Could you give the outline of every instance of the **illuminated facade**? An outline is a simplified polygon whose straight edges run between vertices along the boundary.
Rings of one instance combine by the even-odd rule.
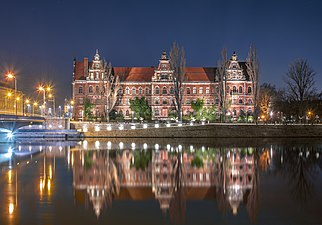
[[[245,62],[239,62],[236,54],[234,53],[229,62],[224,81],[219,81],[217,76],[215,67],[185,67],[185,79],[183,85],[183,115],[188,115],[193,112],[190,104],[198,99],[204,99],[204,106],[215,106],[219,107],[219,82],[225,82],[226,101],[230,103],[226,114],[237,118],[242,111],[245,113],[253,113],[253,98],[252,83],[247,73]],[[174,88],[172,79],[173,73],[170,67],[170,61],[165,51],[161,56],[157,67],[113,67],[113,74],[120,77],[121,83],[117,102],[114,108],[117,113],[124,115],[125,118],[131,118],[133,115],[130,108],[130,99],[137,97],[145,97],[152,110],[152,119],[168,119],[168,115],[173,109]],[[97,51],[92,61],[85,57],[83,61],[78,61],[74,60],[73,81],[73,86],[72,90],[74,103],[74,108],[73,117],[78,120],[84,119],[84,99],[88,98],[93,105],[92,116],[100,118],[105,105],[102,96],[107,85],[107,81],[102,81],[102,77],[104,77],[107,72],[102,63],[101,57]]]

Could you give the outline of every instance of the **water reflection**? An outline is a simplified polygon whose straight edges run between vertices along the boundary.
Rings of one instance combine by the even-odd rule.
[[[313,148],[307,149],[300,147],[294,149],[273,147],[259,148],[246,147],[240,148],[213,148],[202,146],[175,146],[154,144],[153,151],[147,150],[147,144],[140,145],[132,143],[126,144],[122,142],[113,144],[121,147],[111,151],[102,150],[99,146],[107,146],[111,149],[111,143],[101,143],[95,142],[95,152],[86,141],[86,150],[81,148],[74,152],[75,164],[73,168],[74,174],[74,186],[76,191],[85,190],[88,198],[92,205],[98,217],[105,206],[111,207],[113,199],[117,200],[124,198],[126,192],[131,194],[127,197],[133,200],[142,200],[153,198],[159,202],[159,206],[164,215],[169,214],[173,223],[185,223],[186,203],[187,199],[205,199],[209,196],[214,196],[218,209],[224,213],[230,212],[236,215],[241,204],[245,205],[251,222],[254,223],[259,209],[259,195],[260,173],[268,173],[277,170],[289,180],[289,187],[294,199],[302,202],[306,201],[308,196],[312,196],[312,192],[314,184],[312,180],[317,173],[318,164],[321,168],[321,162],[319,158],[320,150]]]
[[[321,157],[321,149],[318,145],[312,146],[292,146],[270,145],[258,147],[216,147],[197,145],[121,142],[83,141],[72,147],[68,145],[19,144],[2,146],[0,151],[2,159],[0,166],[1,176],[1,199],[8,224],[23,215],[21,205],[19,200],[24,193],[18,182],[26,176],[35,177],[36,182],[37,198],[42,206],[49,207],[53,205],[55,196],[60,195],[58,188],[67,189],[57,182],[57,159],[64,160],[67,168],[59,168],[66,173],[69,169],[72,173],[73,197],[77,205],[91,209],[89,214],[95,214],[98,220],[103,212],[113,208],[113,202],[122,200],[137,201],[155,200],[163,215],[175,224],[186,224],[187,203],[193,200],[213,202],[218,211],[226,215],[238,215],[247,212],[250,223],[256,223],[259,213],[262,209],[259,200],[265,196],[265,187],[259,185],[271,177],[280,177],[285,184],[286,189],[283,193],[290,196],[294,203],[304,205],[311,201],[316,194],[317,180],[321,179],[322,162]],[[24,172],[30,167],[34,168],[32,174]]]

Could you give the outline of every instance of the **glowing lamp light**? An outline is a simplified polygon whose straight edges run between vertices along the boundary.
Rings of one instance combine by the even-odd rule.
[[[145,142],[143,145],[143,149],[146,150],[148,146]]]
[[[161,126],[158,124],[159,123],[155,124],[155,128],[159,128]]]
[[[169,152],[171,148],[170,144],[167,144],[167,149]]]
[[[99,126],[95,126],[94,130],[95,128],[95,131],[100,131],[100,127]]]
[[[159,150],[159,144],[155,144],[155,150]]]
[[[171,127],[171,125],[172,124],[168,123],[167,122],[166,127]]]
[[[190,126],[193,126],[193,121],[191,121],[190,124]]]
[[[122,149],[124,148],[124,146],[123,142],[120,142],[119,144],[119,148]]]
[[[13,138],[13,134],[14,133],[10,132],[7,134],[7,138],[9,139],[12,139]]]
[[[107,130],[110,131],[112,130],[112,128],[111,124],[107,124]]]
[[[133,151],[134,150],[136,146],[136,144],[135,143],[131,143],[131,147]]]
[[[136,128],[135,124],[132,124],[131,127],[131,129],[136,129]]]
[[[180,121],[178,124],[178,127],[181,127],[182,125],[182,123]]]
[[[148,127],[147,123],[144,123],[143,126],[144,130],[145,129]]]
[[[15,204],[11,203],[9,205],[9,213],[10,215],[13,214],[14,210],[14,205]]]

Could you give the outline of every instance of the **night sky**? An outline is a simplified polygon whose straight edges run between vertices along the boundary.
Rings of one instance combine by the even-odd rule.
[[[287,71],[289,64],[299,58],[306,58],[317,74],[316,79],[316,87],[318,91],[322,91],[322,12],[322,3],[318,0],[307,0],[303,1],[289,0],[271,0],[201,1],[177,1],[173,0],[153,1],[128,1],[124,0],[106,1],[79,1],[55,0],[24,1],[7,0],[0,3],[0,70],[3,76],[7,68],[14,68],[18,78],[18,88],[23,90],[30,94],[34,94],[38,81],[52,81],[55,87],[60,105],[65,97],[71,97],[72,66],[74,57],[80,60],[84,57],[92,58],[98,48],[101,55],[115,66],[146,66],[157,65],[160,55],[163,50],[169,51],[172,42],[176,41],[186,49],[187,66],[215,66],[222,48],[227,48],[229,56],[236,50],[240,60],[245,60],[251,42],[257,46],[259,58],[261,63],[261,83],[269,82],[283,88],[283,77]]]

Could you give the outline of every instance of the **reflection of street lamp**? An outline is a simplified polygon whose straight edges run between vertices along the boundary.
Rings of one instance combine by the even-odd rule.
[[[59,106],[59,119],[61,116],[61,106]]]

